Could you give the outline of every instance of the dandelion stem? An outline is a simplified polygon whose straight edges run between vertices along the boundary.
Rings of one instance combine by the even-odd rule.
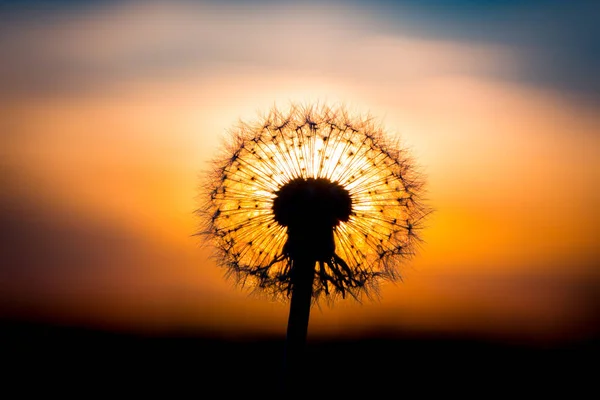
[[[298,393],[301,389],[303,381],[302,377],[304,372],[305,358],[305,351],[308,328],[309,318],[312,301],[313,283],[315,272],[316,261],[313,259],[305,258],[303,259],[293,260],[292,281],[292,292],[288,322],[285,353],[284,378],[286,391],[290,393]]]

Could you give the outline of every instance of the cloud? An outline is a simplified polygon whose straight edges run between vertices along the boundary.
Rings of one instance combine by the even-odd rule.
[[[579,0],[566,2],[537,0],[523,1],[455,1],[451,3],[441,0],[428,0],[419,2],[407,1],[390,2],[383,0],[371,2],[355,2],[380,21],[378,29],[394,34],[403,33],[415,38],[442,39],[467,45],[510,48],[519,59],[519,68],[501,77],[508,80],[540,87],[548,87],[567,95],[596,102],[600,99],[600,79],[596,76],[600,66],[600,27],[598,20],[600,5],[595,1]]]
[[[447,42],[444,38],[415,39],[400,29],[392,34],[377,27],[379,20],[355,7],[343,7],[336,3],[327,3],[323,6],[285,3],[277,7],[261,3],[253,6],[217,6],[213,3],[161,2],[125,2],[103,4],[72,10],[60,9],[50,12],[51,16],[40,20],[23,14],[6,23],[0,31],[0,52],[5,60],[0,67],[0,85],[5,96],[27,93],[83,92],[130,81],[179,77],[183,74],[212,75],[230,70],[237,73],[259,69],[337,77],[365,82],[373,80],[409,80],[430,74],[489,74],[505,75],[513,69],[514,58],[509,48]]]

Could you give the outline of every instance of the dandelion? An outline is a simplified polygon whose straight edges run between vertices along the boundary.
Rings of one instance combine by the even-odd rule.
[[[209,238],[215,249],[216,262],[241,286],[284,300],[291,299],[288,326],[288,348],[290,357],[296,357],[306,338],[310,306],[323,298],[329,301],[350,296],[358,300],[376,293],[382,280],[399,280],[401,265],[414,254],[424,218],[428,212],[423,200],[423,182],[405,149],[386,135],[382,127],[370,116],[352,116],[344,106],[332,107],[326,105],[306,106],[292,104],[288,111],[273,109],[259,120],[251,123],[241,122],[233,129],[222,154],[215,159],[211,173],[207,174],[205,203],[198,211],[205,223],[200,233]]]

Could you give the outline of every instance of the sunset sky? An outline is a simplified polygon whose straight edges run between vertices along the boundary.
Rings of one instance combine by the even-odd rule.
[[[199,180],[230,129],[239,119],[250,121],[274,105],[287,105],[290,101],[343,103],[380,119],[390,135],[399,136],[427,178],[427,197],[433,209],[419,253],[403,268],[403,281],[382,286],[379,300],[360,303],[348,300],[312,309],[308,335],[360,335],[379,330],[469,335],[534,343],[553,343],[591,338],[599,333],[600,233],[600,9],[593,1],[358,1],[288,1],[113,1],[1,2],[0,16],[0,317],[159,333],[196,329],[226,335],[285,334],[288,305],[251,295],[226,279],[196,235]]]

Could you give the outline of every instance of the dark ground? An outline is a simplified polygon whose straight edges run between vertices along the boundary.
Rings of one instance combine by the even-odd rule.
[[[17,389],[18,395],[4,398],[23,398],[30,392],[51,396],[87,398],[102,395],[173,398],[190,397],[196,398],[277,397],[284,346],[284,338],[227,339],[205,335],[146,336],[43,324],[5,321],[0,323],[0,346],[2,390]],[[455,396],[485,399],[503,397],[536,399],[543,395],[562,395],[569,399],[594,398],[600,385],[600,363],[597,339],[557,346],[529,346],[455,337],[401,337],[397,334],[379,334],[352,340],[320,340],[309,337],[307,375],[302,388],[310,397],[353,398],[358,395],[368,398],[380,397],[401,398]]]

